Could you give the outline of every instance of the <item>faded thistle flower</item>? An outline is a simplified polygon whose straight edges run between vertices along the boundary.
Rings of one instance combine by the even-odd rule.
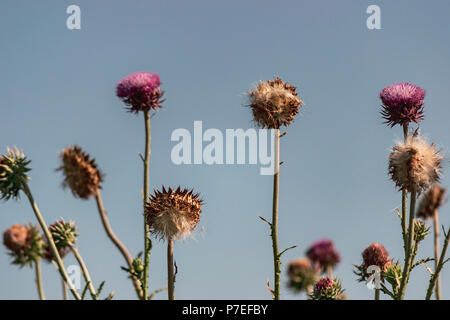
[[[64,179],[62,186],[65,188],[69,187],[71,190],[74,196],[83,199],[88,199],[94,195],[101,188],[101,184],[103,181],[103,173],[98,169],[94,159],[90,159],[90,156],[77,146],[73,146],[64,149],[60,154],[61,165],[56,171],[63,171]]]
[[[159,75],[155,73],[143,72],[138,72],[127,76],[118,83],[116,89],[116,94],[125,104],[129,106],[128,111],[136,113],[140,111],[145,111],[156,110],[161,107],[163,92],[160,88],[161,83]]]
[[[189,235],[196,227],[200,219],[201,211],[203,200],[199,199],[199,194],[194,194],[192,190],[181,190],[180,186],[176,189],[169,188],[167,191],[163,185],[162,191],[154,191],[154,195],[151,195],[145,205],[145,210],[146,220],[152,234],[161,239],[175,237],[180,240]]]
[[[313,293],[309,296],[313,300],[344,300],[344,292],[341,282],[337,278],[333,279],[326,277],[322,277],[314,286]]]
[[[320,271],[309,259],[305,258],[303,259],[298,259],[290,262],[288,266],[289,287],[297,291],[306,291],[308,287],[313,286],[317,282],[320,272]]]
[[[441,170],[442,157],[434,144],[428,144],[421,136],[411,136],[405,142],[401,142],[394,146],[389,158],[389,173],[391,178],[399,189],[405,189],[419,193],[428,188],[433,184],[439,181]]]
[[[24,183],[26,183],[30,179],[27,174],[31,169],[27,166],[32,162],[26,158],[25,155],[16,148],[13,149],[7,148],[7,154],[0,154],[0,192],[1,196],[0,199],[8,200],[12,198],[17,200],[19,197],[19,192],[22,188]]]
[[[44,243],[38,227],[31,224],[27,226],[15,224],[3,232],[3,242],[5,246],[9,251],[9,253],[14,259],[12,263],[22,267],[31,264],[38,259],[43,256]]]
[[[425,219],[431,218],[435,215],[438,210],[444,203],[445,199],[446,189],[441,187],[439,184],[435,184],[429,188],[424,194],[420,202],[418,207],[417,216],[421,217]]]
[[[380,93],[380,100],[381,98],[383,108],[381,113],[386,123],[392,127],[398,124],[402,126],[405,124],[407,125],[412,122],[417,123],[424,119],[423,112],[423,107],[425,95],[425,91],[421,87],[408,83],[397,83],[383,89]]]
[[[297,95],[296,91],[296,87],[284,82],[279,78],[275,77],[274,80],[260,81],[256,87],[248,93],[249,99],[250,101],[249,106],[252,110],[254,120],[261,128],[278,129],[282,126],[289,126],[294,120],[295,115],[299,112],[299,108],[303,102]]]
[[[329,267],[333,268],[340,262],[341,258],[339,253],[335,247],[333,241],[329,239],[321,239],[310,246],[306,253],[307,257],[314,263],[317,263],[321,268],[324,273]]]

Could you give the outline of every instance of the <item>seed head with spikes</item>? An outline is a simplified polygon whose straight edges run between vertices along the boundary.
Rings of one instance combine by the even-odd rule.
[[[19,193],[25,183],[30,179],[27,173],[31,170],[28,165],[32,162],[27,159],[23,153],[16,148],[13,149],[7,148],[7,154],[0,154],[0,192],[1,196],[0,199],[8,200],[12,198],[13,199],[19,199]]]

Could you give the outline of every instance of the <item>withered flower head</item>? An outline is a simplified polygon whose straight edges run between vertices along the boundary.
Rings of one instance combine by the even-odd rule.
[[[19,192],[22,188],[24,184],[30,179],[27,174],[31,169],[27,166],[32,162],[27,159],[23,153],[16,148],[13,149],[7,148],[7,154],[0,154],[0,192],[1,196],[0,199],[8,200],[12,198],[17,200],[19,197]]]
[[[83,199],[88,199],[94,195],[101,187],[101,183],[103,180],[103,175],[99,169],[98,169],[94,159],[90,159],[90,156],[77,146],[73,146],[65,149],[60,153],[61,165],[56,171],[62,171],[64,176],[63,186],[64,188],[69,187],[71,190],[74,196]]]
[[[161,103],[165,100],[161,100],[164,93],[160,88],[161,83],[159,75],[155,73],[143,72],[138,72],[127,76],[118,83],[116,89],[116,94],[125,104],[129,105],[129,111],[136,113],[140,111],[158,110],[156,109],[161,108]]]
[[[22,267],[26,265],[30,265],[37,259],[43,256],[43,251],[44,243],[38,227],[31,224],[28,227],[20,224],[15,224],[3,232],[3,242],[5,246],[9,251],[9,253],[14,259],[12,263],[19,265]]]
[[[363,265],[365,269],[372,265],[378,266],[381,270],[385,270],[392,262],[386,249],[381,244],[377,243],[371,243],[362,253],[363,261]]]
[[[309,286],[313,286],[316,282],[320,274],[320,270],[307,258],[299,259],[290,262],[288,266],[289,287],[297,291],[305,291]]]
[[[434,144],[428,144],[421,136],[411,136],[405,142],[401,142],[394,146],[389,158],[389,173],[392,179],[398,188],[416,192],[421,192],[440,180],[442,157]]]
[[[417,215],[425,219],[431,218],[435,215],[437,211],[444,203],[445,199],[446,189],[441,187],[439,184],[435,184],[429,188],[424,194],[419,204],[418,209]]]
[[[194,194],[192,190],[181,190],[180,186],[176,189],[169,188],[167,191],[163,185],[162,191],[156,190],[146,203],[145,210],[146,220],[151,232],[157,237],[163,239],[168,239],[174,237],[178,239],[182,239],[190,234],[196,227],[200,219],[201,211],[203,200],[199,199],[199,194]]]
[[[299,107],[303,102],[298,96],[296,92],[296,87],[284,82],[279,78],[275,77],[274,80],[260,81],[256,87],[248,93],[250,102],[249,106],[252,110],[254,120],[261,128],[278,129],[282,126],[289,126],[294,119],[295,115],[299,112]]]

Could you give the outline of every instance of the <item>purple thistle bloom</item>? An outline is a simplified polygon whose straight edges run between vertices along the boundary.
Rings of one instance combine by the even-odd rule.
[[[328,277],[324,277],[324,278],[319,279],[319,281],[315,284],[314,289],[316,291],[320,293],[332,287],[335,283],[333,280]]]
[[[417,123],[424,119],[423,111],[423,107],[425,95],[425,90],[418,86],[408,83],[397,83],[384,88],[380,93],[380,97],[383,109],[381,113],[386,123],[392,127],[398,124],[403,126],[405,124],[407,125],[412,122]]]
[[[160,100],[164,92],[160,88],[161,83],[159,75],[155,73],[143,72],[137,72],[127,76],[117,84],[116,91],[117,96],[126,104],[130,106],[129,111],[137,113],[140,111],[156,110],[161,107],[162,100]]]
[[[319,266],[323,268],[323,272],[329,267],[333,267],[340,262],[341,258],[339,253],[336,249],[332,240],[328,239],[321,239],[316,242],[308,249],[306,253],[309,259],[315,263],[319,264]]]

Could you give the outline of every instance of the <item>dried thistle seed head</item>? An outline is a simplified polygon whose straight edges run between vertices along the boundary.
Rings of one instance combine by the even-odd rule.
[[[35,260],[43,256],[44,243],[38,227],[31,224],[27,226],[16,224],[3,232],[3,242],[6,248],[9,249],[9,255],[13,257],[13,264],[16,264],[22,267],[27,265],[31,265]]]
[[[250,102],[249,106],[252,110],[254,120],[261,128],[278,129],[282,126],[289,126],[294,119],[295,115],[299,112],[299,108],[303,102],[298,96],[296,92],[296,87],[284,82],[279,78],[275,77],[274,80],[262,81],[252,90],[248,94]]]
[[[19,197],[19,192],[23,187],[24,183],[31,179],[29,177],[27,173],[32,170],[27,166],[32,162],[27,159],[23,153],[16,148],[13,149],[7,148],[7,154],[0,154],[0,191],[1,195],[0,199],[8,200],[12,198],[17,200]]]
[[[90,156],[77,146],[73,146],[65,149],[60,153],[61,165],[56,171],[62,171],[64,176],[64,180],[62,184],[63,188],[70,188],[74,196],[83,199],[88,199],[94,195],[101,188],[101,184],[103,181],[103,175],[99,169],[98,169],[94,159],[90,159]]]
[[[298,259],[290,262],[288,266],[289,287],[297,292],[306,291],[309,286],[312,286],[316,283],[320,273],[320,271],[309,259],[305,258],[303,259]]]
[[[146,220],[151,232],[157,237],[162,239],[174,237],[178,239],[182,239],[190,235],[197,225],[200,219],[201,211],[203,200],[199,200],[199,194],[194,194],[192,190],[182,189],[179,186],[176,190],[171,188],[167,189],[163,186],[161,191],[154,191],[154,195],[150,196],[145,206],[145,210]]]
[[[310,296],[312,300],[340,300],[345,299],[344,293],[341,282],[337,279],[332,279],[328,277],[323,277],[315,284],[313,292]]]
[[[434,144],[428,144],[421,136],[411,136],[405,142],[401,142],[394,146],[389,158],[389,173],[391,178],[399,189],[407,189],[408,191],[421,192],[429,187],[433,184],[439,181],[441,173],[441,165],[443,158]]]
[[[339,253],[335,247],[333,241],[329,239],[321,239],[310,246],[306,253],[307,257],[314,263],[317,263],[321,268],[324,273],[328,267],[334,267],[340,262],[341,258]]]
[[[425,219],[432,218],[437,212],[440,207],[444,204],[446,192],[446,189],[441,187],[439,184],[435,184],[429,188],[424,194],[420,202],[418,207],[417,216],[421,217]]]
[[[381,270],[385,270],[392,262],[386,249],[381,244],[377,243],[371,243],[362,253],[363,261],[363,265],[365,269],[372,265],[378,266]]]
[[[161,83],[159,75],[155,73],[143,72],[138,72],[127,76],[118,83],[116,89],[116,94],[125,104],[129,105],[128,111],[136,113],[143,111],[156,110],[161,107],[161,103],[165,100],[161,100],[164,93],[160,88]]]
[[[425,95],[425,90],[418,86],[408,83],[397,83],[383,89],[380,93],[380,98],[382,102],[382,109],[381,113],[386,123],[392,127],[396,125],[407,125],[412,122],[417,123],[424,119],[423,112],[423,107]]]

